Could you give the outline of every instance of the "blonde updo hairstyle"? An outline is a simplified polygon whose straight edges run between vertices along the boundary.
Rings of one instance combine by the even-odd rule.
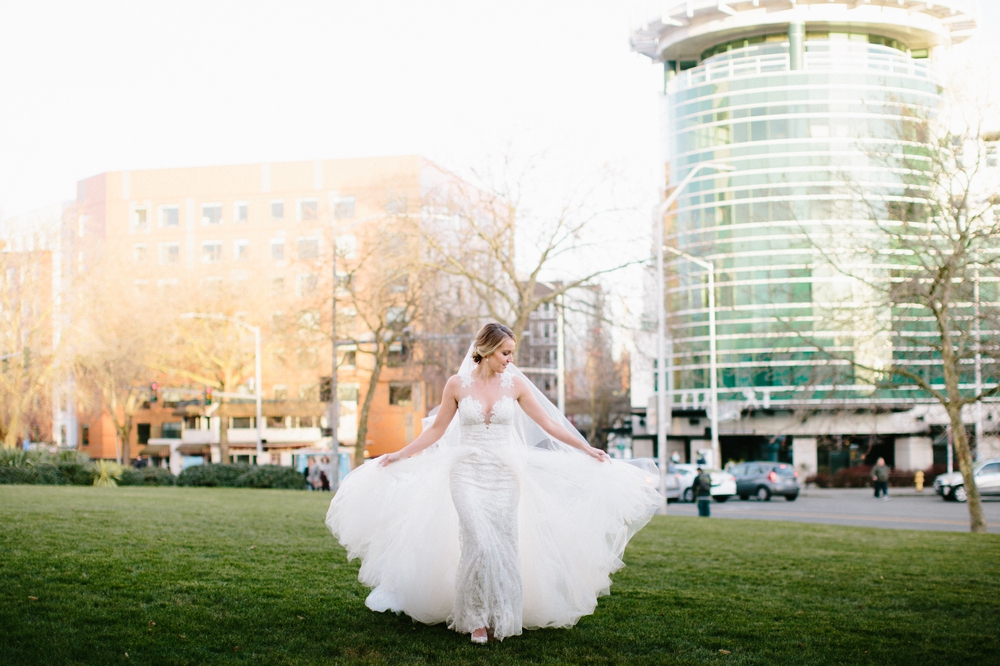
[[[477,335],[473,346],[472,357],[473,361],[478,364],[486,357],[495,352],[508,339],[515,342],[517,341],[511,329],[497,322],[491,322],[482,327]]]

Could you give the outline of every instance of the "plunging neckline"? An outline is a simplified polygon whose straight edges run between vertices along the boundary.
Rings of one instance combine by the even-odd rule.
[[[471,394],[467,394],[461,401],[468,400],[478,405],[479,410],[483,420],[482,424],[488,429],[492,424],[497,407],[504,399],[509,399],[513,400],[512,396],[504,395],[499,396],[493,403],[489,411],[486,411],[483,402]]]

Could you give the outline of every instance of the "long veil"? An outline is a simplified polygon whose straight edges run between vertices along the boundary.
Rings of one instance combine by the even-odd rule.
[[[557,440],[546,432],[518,406],[515,417],[514,428],[519,442],[528,448],[579,453],[574,447]],[[532,392],[536,400],[542,407],[550,418],[578,437],[581,443],[588,444],[576,428],[515,364],[510,363],[505,370],[523,379]],[[445,447],[461,445],[461,437],[459,415],[456,413],[440,440],[431,447]],[[457,374],[464,381],[469,380],[476,365],[472,358],[474,347],[473,342],[465,356]],[[630,464],[647,472],[653,477],[658,477],[659,473],[653,460],[648,458],[640,458],[623,461],[616,461]],[[431,410],[421,423],[425,429],[432,425],[440,406]]]

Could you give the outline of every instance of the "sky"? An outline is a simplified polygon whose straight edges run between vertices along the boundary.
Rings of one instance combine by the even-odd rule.
[[[103,171],[343,157],[420,154],[463,176],[507,153],[538,162],[536,189],[548,203],[560,201],[573,184],[612,174],[625,211],[613,230],[619,241],[613,259],[648,256],[649,219],[662,172],[659,131],[660,67],[629,50],[629,31],[643,16],[640,3],[629,0],[508,0],[494,3],[474,0],[253,1],[0,0],[0,215],[13,215],[74,198],[76,181]],[[638,272],[632,269],[611,279],[620,307],[630,307],[633,317],[640,301]],[[984,34],[995,35],[1000,27],[1000,0],[984,1]],[[992,57],[994,45],[981,45]]]

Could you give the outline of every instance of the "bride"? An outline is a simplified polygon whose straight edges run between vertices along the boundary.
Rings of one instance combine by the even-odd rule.
[[[434,421],[404,449],[358,467],[344,480],[329,509],[325,523],[346,548],[349,559],[361,558],[359,580],[373,589],[365,603],[371,610],[402,612],[428,625],[447,621],[449,629],[471,634],[473,642],[486,643],[489,633],[497,640],[520,634],[523,628],[568,627],[595,610],[598,596],[609,593],[610,575],[624,564],[620,558],[629,539],[646,524],[661,501],[654,487],[655,472],[636,464],[610,460],[605,452],[588,445],[531,382],[511,363],[516,341],[510,329],[495,322],[482,327],[458,374],[448,380]]]

